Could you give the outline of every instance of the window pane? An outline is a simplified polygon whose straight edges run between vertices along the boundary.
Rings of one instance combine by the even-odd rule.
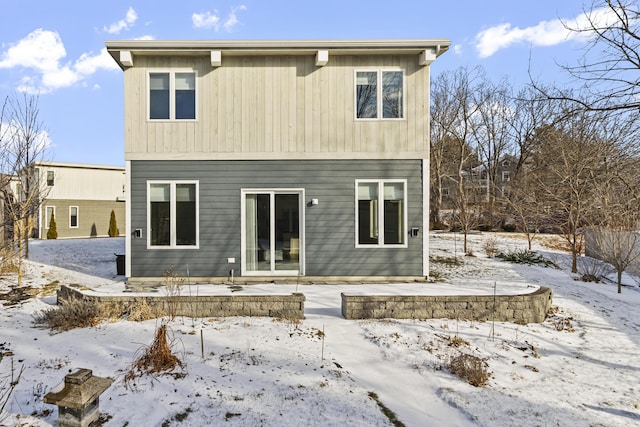
[[[150,119],[169,119],[170,117],[169,109],[170,103],[169,78],[169,73],[150,73]]]
[[[196,245],[196,188],[195,184],[176,184],[176,245],[187,245],[192,246]]]
[[[170,230],[171,226],[170,215],[170,184],[150,184],[150,237],[152,246],[166,246],[170,245]]]
[[[175,78],[175,109],[176,119],[195,119],[195,73],[176,73]]]
[[[392,72],[382,72],[383,108],[383,118],[403,118],[403,73],[400,71],[394,71]]]
[[[76,207],[70,207],[70,227],[77,227],[78,225],[78,220],[77,222],[78,216],[78,208]]]
[[[358,244],[378,244],[378,183],[358,183]]]
[[[403,205],[404,195],[404,183],[384,183],[384,244],[403,244],[405,235],[404,230],[404,209]]]
[[[377,118],[377,72],[356,72],[356,114],[357,118]]]

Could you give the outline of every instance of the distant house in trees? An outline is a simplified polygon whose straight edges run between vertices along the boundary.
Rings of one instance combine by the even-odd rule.
[[[115,212],[119,230],[125,231],[125,189],[126,179],[124,167],[93,165],[56,162],[42,162],[35,165],[40,186],[47,189],[46,196],[40,205],[37,217],[35,237],[45,239],[52,215],[55,215],[58,238],[108,237],[109,227],[111,211]]]
[[[488,168],[483,164],[478,165],[463,172],[463,177],[468,194],[475,201],[480,204],[489,200],[489,196],[492,191],[499,197],[506,195],[516,170],[517,158],[510,155],[504,155],[498,162],[496,166],[497,173],[495,182],[491,182],[489,178]],[[443,209],[452,209],[455,204],[455,193],[457,190],[457,176],[447,176],[443,178]]]

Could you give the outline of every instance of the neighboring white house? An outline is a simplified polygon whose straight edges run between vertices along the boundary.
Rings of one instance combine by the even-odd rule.
[[[125,230],[125,197],[126,179],[124,167],[93,165],[56,162],[41,162],[36,164],[37,176],[40,182],[39,188],[44,188],[44,199],[39,207],[37,223],[37,238],[46,239],[52,215],[55,216],[58,238],[108,237],[111,210],[115,213],[118,228],[122,235]]]

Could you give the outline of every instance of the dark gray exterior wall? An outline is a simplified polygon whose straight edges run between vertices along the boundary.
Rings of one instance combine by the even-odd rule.
[[[131,161],[131,229],[143,229],[143,239],[131,238],[131,277],[162,277],[172,264],[179,274],[186,274],[187,266],[191,277],[227,277],[232,267],[239,276],[241,256],[241,189],[252,188],[276,189],[281,188],[305,188],[305,276],[422,276],[422,239],[426,232],[422,228],[422,166],[420,160],[368,160],[233,161]],[[407,179],[408,227],[420,227],[419,237],[408,237],[408,248],[355,248],[355,179]],[[147,249],[147,180],[199,180],[200,233],[199,249]],[[314,198],[319,200],[318,206],[308,206],[307,202]],[[230,256],[236,258],[236,264],[232,266],[226,262]]]

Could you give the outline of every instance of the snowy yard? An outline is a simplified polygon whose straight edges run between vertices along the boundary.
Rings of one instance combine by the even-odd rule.
[[[169,323],[176,352],[186,364],[180,376],[147,377],[128,385],[123,378],[142,347],[150,344],[161,321],[134,322],[117,318],[95,327],[56,333],[33,326],[33,315],[56,304],[52,289],[61,284],[82,285],[101,293],[121,293],[125,286],[116,274],[115,253],[124,253],[124,239],[33,241],[24,285],[39,290],[29,299],[0,308],[0,401],[13,373],[24,367],[23,375],[0,416],[0,426],[57,426],[57,408],[43,402],[43,396],[61,383],[67,373],[80,368],[90,368],[96,376],[113,378],[113,384],[99,399],[105,426],[204,426],[208,425],[269,426],[392,426],[371,393],[407,426],[539,426],[560,425],[583,426],[640,426],[640,289],[633,277],[625,275],[623,292],[618,296],[614,282],[586,283],[568,272],[569,254],[537,244],[535,248],[560,269],[512,264],[484,255],[483,245],[493,234],[471,235],[474,257],[462,256],[460,236],[444,233],[431,235],[431,270],[440,282],[425,284],[361,285],[249,285],[234,292],[302,292],[306,297],[304,321],[240,317],[195,319],[181,317]],[[544,323],[524,325],[444,319],[432,320],[344,320],[340,313],[340,292],[431,293],[492,292],[494,285],[499,293],[528,292],[541,284],[554,289],[553,312]],[[486,386],[477,388],[450,373],[449,361],[462,352],[483,358],[491,375]],[[500,250],[526,249],[526,241],[517,235],[501,234],[496,239]],[[201,285],[181,292],[230,293],[227,285]],[[0,277],[0,295],[14,288],[15,276]]]

